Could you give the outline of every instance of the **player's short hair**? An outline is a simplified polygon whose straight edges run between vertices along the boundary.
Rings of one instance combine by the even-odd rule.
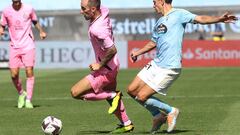
[[[172,3],[172,0],[165,0],[165,3],[170,4]]]
[[[88,2],[88,6],[91,7],[96,7],[99,11],[101,4],[101,0],[89,0]]]

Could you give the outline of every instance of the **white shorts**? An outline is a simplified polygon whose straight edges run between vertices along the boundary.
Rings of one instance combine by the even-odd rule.
[[[168,94],[167,93],[167,89],[179,76],[181,72],[181,69],[163,69],[165,68],[158,67],[154,61],[151,61],[139,72],[137,76],[142,80],[149,86],[158,93],[164,95]]]

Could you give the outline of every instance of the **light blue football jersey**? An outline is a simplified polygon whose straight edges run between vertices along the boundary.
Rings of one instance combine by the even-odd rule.
[[[156,56],[154,59],[155,63],[160,67],[169,69],[180,68],[182,67],[181,63],[182,59],[182,46],[183,38],[185,30],[185,27],[187,23],[193,23],[196,16],[197,15],[193,14],[186,10],[182,9],[177,9],[173,8],[167,15],[163,16],[159,19],[154,27],[151,40],[156,43]]]

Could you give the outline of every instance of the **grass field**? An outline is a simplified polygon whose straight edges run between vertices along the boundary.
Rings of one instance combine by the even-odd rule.
[[[17,109],[17,93],[12,84],[10,79],[8,70],[0,70],[0,135],[42,135],[41,126],[42,119],[48,115],[52,115],[61,119],[63,123],[63,130],[61,135],[105,135],[115,128],[118,123],[117,119],[112,115],[107,114],[108,105],[106,101],[90,102],[79,101],[71,98],[70,93],[70,87],[89,72],[86,70],[56,70],[35,70],[36,83],[33,101],[35,108],[31,110],[25,109]],[[178,120],[177,127],[173,134],[182,135],[239,135],[240,115],[240,68],[200,68],[196,69],[184,69],[181,76],[169,90],[168,96],[164,97],[160,95],[157,96],[174,106],[180,108],[181,114]],[[135,130],[131,134],[141,135],[148,134],[151,127],[151,116],[146,110],[135,102],[126,94],[125,89],[132,79],[137,74],[138,70],[121,70],[118,79],[118,88],[122,90],[124,95],[123,99],[129,116],[135,125]],[[167,134],[166,131],[167,126],[163,126],[159,134]],[[25,77],[24,72],[21,72],[21,78]]]

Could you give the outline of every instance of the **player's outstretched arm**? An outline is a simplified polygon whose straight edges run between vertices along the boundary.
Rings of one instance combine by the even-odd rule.
[[[137,58],[138,56],[150,51],[156,47],[156,43],[152,41],[149,42],[142,48],[136,51],[131,52],[130,57],[131,62],[133,62],[133,63],[137,61]]]
[[[237,20],[239,19],[235,16],[233,15],[232,15],[228,12],[227,12],[221,16],[214,16],[200,15],[196,17],[194,21],[197,23],[204,24],[209,24],[222,22],[225,23],[232,23],[236,21]]]
[[[46,33],[40,25],[38,21],[33,21],[33,23],[35,27],[39,32],[40,37],[42,40],[46,38],[47,36],[47,34]]]

